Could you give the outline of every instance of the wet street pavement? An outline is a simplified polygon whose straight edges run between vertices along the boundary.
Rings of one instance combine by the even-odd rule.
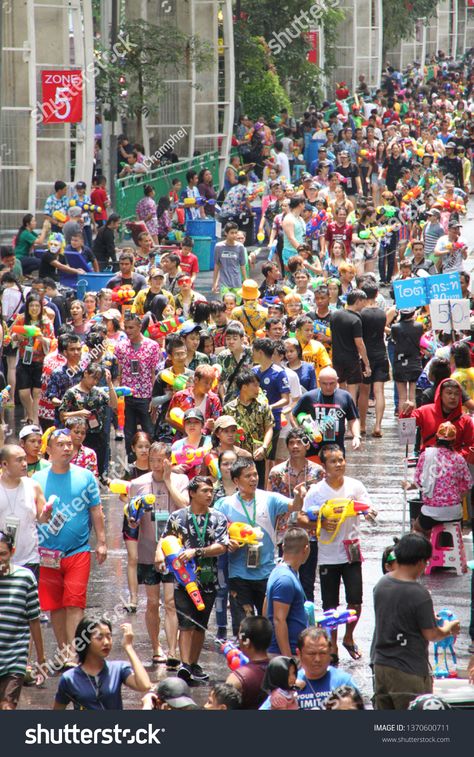
[[[374,439],[370,436],[374,419],[373,412],[368,418],[368,434],[359,451],[353,452],[348,444],[348,460],[347,475],[360,479],[367,487],[378,515],[376,525],[362,524],[364,602],[361,619],[355,631],[355,639],[363,654],[362,660],[353,661],[343,647],[339,646],[340,668],[351,674],[367,702],[372,694],[371,672],[368,664],[373,625],[372,589],[381,576],[381,556],[384,548],[392,543],[393,537],[401,535],[403,500],[400,484],[404,468],[404,449],[398,441],[397,421],[393,413],[392,384],[386,384],[387,405],[383,427],[383,439]],[[88,596],[88,611],[95,613],[107,611],[111,618],[114,614],[114,647],[110,659],[126,659],[120,645],[119,623],[131,621],[135,632],[135,648],[154,682],[166,675],[165,665],[151,667],[151,652],[144,623],[145,595],[141,588],[137,615],[129,616],[121,608],[128,599],[126,576],[126,554],[121,533],[123,506],[116,496],[104,493],[103,499],[109,552],[107,562],[99,567],[94,560]],[[436,610],[446,607],[454,611],[461,621],[461,633],[456,644],[459,670],[465,669],[468,659],[471,572],[458,577],[453,570],[442,570],[422,579],[424,585],[431,591]],[[214,612],[200,662],[213,681],[224,681],[227,675],[227,668],[223,658],[214,648],[212,635],[216,630]],[[20,709],[51,709],[58,680],[57,676],[48,680],[44,688],[24,688],[20,704]],[[470,202],[470,209],[463,234],[469,242],[470,247],[474,249],[474,203]],[[120,460],[125,458],[123,443],[113,443],[112,459],[115,463],[114,476],[120,476]],[[51,624],[42,625],[45,641],[47,658],[54,654],[55,646]],[[131,709],[140,708],[140,696],[123,687],[124,708]],[[199,704],[206,702],[209,685],[193,689],[193,695]],[[464,541],[468,559],[472,559],[472,536],[466,531]],[[320,607],[320,592],[317,584],[315,598]],[[163,630],[160,642],[167,648]],[[207,280],[203,278],[202,291],[206,289]],[[468,269],[473,268],[474,262],[469,259]],[[341,602],[345,598],[341,589]]]

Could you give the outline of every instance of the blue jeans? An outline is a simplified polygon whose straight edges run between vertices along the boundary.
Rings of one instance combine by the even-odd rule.
[[[396,244],[391,243],[387,246],[381,244],[379,249],[378,262],[380,281],[389,283],[391,280],[394,272],[396,251]]]

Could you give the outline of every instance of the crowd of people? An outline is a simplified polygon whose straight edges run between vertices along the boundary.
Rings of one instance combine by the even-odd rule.
[[[441,54],[434,79],[385,69],[382,89],[371,92],[362,78],[352,105],[342,82],[335,107],[324,114],[311,105],[298,122],[284,110],[275,120],[240,118],[223,187],[214,187],[211,170],[188,171],[185,188],[174,178],[168,195],[155,201],[152,183],[144,184],[129,242],[118,241],[121,217],[111,209],[104,178],[96,175],[90,196],[83,181],[71,190],[59,179],[44,207],[41,232],[33,214],[26,215],[11,247],[1,247],[0,341],[4,371],[0,375],[2,425],[0,442],[0,709],[16,709],[23,684],[40,684],[59,671],[53,708],[122,709],[122,685],[143,693],[143,709],[196,709],[189,687],[208,686],[207,709],[363,709],[369,705],[340,661],[340,645],[356,663],[372,665],[376,709],[433,709],[436,704],[427,645],[466,632],[457,621],[437,618],[430,592],[419,581],[432,555],[431,533],[437,525],[470,521],[474,431],[474,313],[462,226],[472,188],[471,165],[474,152],[474,76],[471,57],[451,67]],[[360,516],[375,524],[378,510],[363,481],[346,475],[346,447],[357,453],[368,434],[383,446],[386,395],[393,385],[394,416],[416,420],[415,476],[401,483],[420,492],[421,507],[411,531],[384,552],[383,574],[374,591],[375,626],[370,660],[365,660],[354,636],[364,607]],[[101,500],[111,493],[122,501],[128,596],[113,617],[87,614],[92,562],[91,529],[98,567],[107,559],[107,532]],[[433,328],[429,306],[400,307],[398,281],[454,273],[472,318],[462,330]],[[189,222],[204,220],[219,223],[210,291],[204,292]],[[120,177],[129,182],[147,173],[143,155],[122,136],[119,141]],[[212,681],[199,662],[210,622],[222,654],[221,681]],[[147,631],[152,669],[173,672],[154,686],[133,645],[137,622]],[[111,275],[101,291],[80,292],[74,281],[86,271],[107,272]],[[125,611],[132,622],[121,623],[126,661],[110,661],[113,628]],[[53,661],[45,657],[41,622],[49,620],[58,649]],[[347,609],[339,618],[340,584],[344,584]],[[116,452],[124,441],[126,460],[119,471]],[[470,653],[474,655],[474,615],[471,606]],[[146,609],[140,614],[139,587],[145,586]],[[474,685],[474,656],[468,667]]]

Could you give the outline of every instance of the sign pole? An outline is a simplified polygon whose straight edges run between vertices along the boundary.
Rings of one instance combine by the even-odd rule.
[[[405,487],[403,490],[403,503],[402,526],[402,537],[405,533],[406,529],[407,500],[407,491]],[[407,441],[405,450],[404,469],[404,481],[406,482],[408,479],[408,452],[409,446]]]

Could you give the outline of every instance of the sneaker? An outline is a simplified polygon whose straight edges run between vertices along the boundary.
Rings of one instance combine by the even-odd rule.
[[[220,640],[226,640],[227,638],[227,629],[224,627],[218,627],[217,632],[217,638]]]
[[[115,437],[115,441],[123,441],[124,439],[124,434],[120,432],[116,432]]]
[[[209,675],[203,671],[200,665],[194,663],[191,667],[191,674],[192,680],[199,682],[205,682],[209,680]]]
[[[192,671],[190,666],[186,664],[182,663],[179,668],[177,672],[177,676],[183,680],[189,685],[191,685],[192,679]]]

